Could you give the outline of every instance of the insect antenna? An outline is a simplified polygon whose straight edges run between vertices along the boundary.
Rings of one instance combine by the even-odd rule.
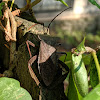
[[[56,15],[50,22],[48,26],[47,32],[48,32],[51,24],[56,18],[57,17],[62,13],[67,10],[73,7],[69,7],[65,9]]]

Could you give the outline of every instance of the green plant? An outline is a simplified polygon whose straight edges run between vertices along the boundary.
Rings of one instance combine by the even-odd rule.
[[[82,100],[100,100],[100,84],[98,84],[86,97]]]
[[[24,88],[20,87],[20,85],[19,81],[16,80],[12,78],[11,78],[4,77],[0,78],[0,100],[32,100],[31,96],[30,95]]]
[[[88,94],[88,85],[87,72],[85,68],[85,66],[82,58],[82,54],[78,55],[74,54],[72,54],[72,64],[73,62],[72,70],[73,78],[76,84],[77,88],[79,92],[83,97],[87,94]],[[77,48],[75,51],[78,53],[80,52],[84,52],[85,50],[85,45],[84,47],[85,38]]]
[[[59,1],[64,4],[64,5],[68,7],[68,3],[67,5],[63,0],[57,0],[55,1]]]
[[[84,46],[85,41],[85,37],[84,40],[75,48],[73,48],[71,52],[67,52],[68,56],[68,58],[67,56],[65,60],[65,55],[61,56],[59,59],[63,61],[70,69],[69,78],[69,83],[68,90],[66,94],[68,94],[65,96],[68,96],[69,100],[83,100],[81,99],[87,100],[89,99],[84,99],[85,97],[87,98],[87,95],[91,94],[89,93],[88,92],[89,88],[92,87],[94,88],[99,84],[100,80],[100,68],[98,60],[100,59],[99,54],[100,54],[100,50],[98,48],[97,54],[96,56],[96,51],[93,49],[89,47]],[[90,75],[90,79],[91,77],[90,83],[88,80],[88,78]],[[85,54],[83,53],[87,52],[90,54]],[[90,74],[88,77],[88,75],[87,73],[91,73]],[[87,66],[87,70],[85,66],[85,64]],[[99,99],[96,100],[99,100],[100,98],[100,96],[99,98],[98,96]],[[95,66],[95,71],[94,69]],[[96,74],[93,73],[95,72]],[[92,54],[92,58],[91,56]],[[89,84],[88,86],[88,82]],[[72,51],[72,54],[71,53]],[[72,56],[72,59],[71,57]]]
[[[3,6],[5,3],[3,2],[1,3],[0,4],[0,16],[2,16],[2,12]]]
[[[97,0],[87,0],[90,2],[94,5],[98,7],[100,10],[100,5],[95,1]]]

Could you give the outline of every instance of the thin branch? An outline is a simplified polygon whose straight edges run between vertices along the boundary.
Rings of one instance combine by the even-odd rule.
[[[12,15],[15,16],[17,15],[18,17],[21,12],[21,10],[19,9],[14,10],[16,11],[12,11]]]
[[[11,35],[14,41],[11,41],[10,46],[10,65],[11,63],[10,67],[13,68],[14,67],[13,64],[15,58],[15,54],[14,56],[16,49],[16,37],[17,25],[14,17],[11,12],[9,8],[6,9],[8,9],[8,13],[11,23]]]
[[[14,41],[9,32],[4,28],[3,29],[0,25],[0,29],[4,32],[5,32],[5,33],[9,38],[10,40]]]
[[[32,7],[39,3],[41,0],[36,0],[31,3],[31,7]]]
[[[25,0],[27,1],[27,5],[26,5],[22,8],[18,9],[14,11],[12,11],[13,16],[19,15],[21,13],[26,11],[34,6],[40,2],[42,0],[36,0],[31,3],[30,4],[30,0]]]
[[[5,27],[9,34],[10,37],[11,34],[10,22],[8,14],[7,5],[8,0],[3,0],[4,3],[5,1],[4,10],[3,8],[4,14]],[[7,34],[6,36],[5,34],[5,37],[6,41],[10,41],[10,39]]]
[[[79,55],[81,55],[85,53],[97,52],[95,50],[90,47],[85,47],[85,50],[83,51],[78,52],[80,53],[75,52],[76,48],[71,49],[71,52],[78,56]]]
[[[6,28],[2,25],[1,20],[0,22],[0,28],[9,38],[9,39],[13,41],[12,36],[11,38],[11,33],[8,32]]]
[[[8,7],[8,13],[10,18],[11,24],[11,35],[14,41],[15,40],[16,42],[16,37],[17,25],[14,17]]]
[[[30,4],[31,2],[31,0],[26,0],[27,4]]]

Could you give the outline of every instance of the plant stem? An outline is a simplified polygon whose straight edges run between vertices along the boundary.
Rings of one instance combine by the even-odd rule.
[[[11,7],[10,6],[10,11],[12,11],[13,3],[14,5],[15,0],[12,0]]]
[[[100,82],[100,67],[99,62],[97,57],[96,52],[92,52],[92,55],[94,59],[97,70],[98,74],[99,84]]]

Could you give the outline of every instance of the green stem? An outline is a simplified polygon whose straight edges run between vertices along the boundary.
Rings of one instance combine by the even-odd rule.
[[[100,82],[100,67],[99,62],[97,57],[96,52],[92,52],[92,55],[94,59],[97,70],[98,74],[99,84]]]
[[[12,11],[13,3],[14,5],[15,0],[12,0],[11,7],[10,6],[10,11]]]
[[[57,0],[59,1],[68,7],[68,5],[62,0]]]

